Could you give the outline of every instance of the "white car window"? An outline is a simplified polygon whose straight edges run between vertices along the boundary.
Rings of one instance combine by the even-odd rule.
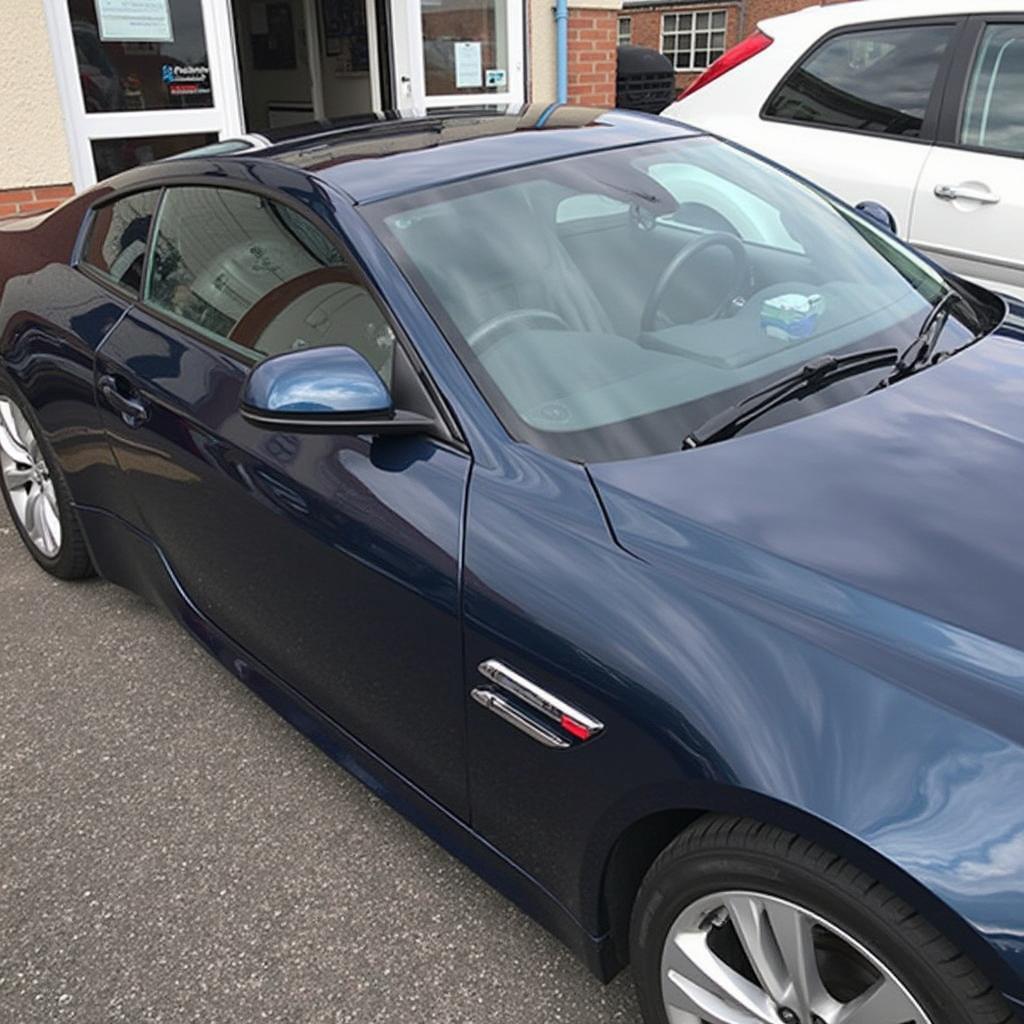
[[[1024,155],[1024,117],[1021,110],[1021,98],[1024,94],[1024,23],[989,25],[985,30],[971,78],[961,127],[960,142],[965,145]]]

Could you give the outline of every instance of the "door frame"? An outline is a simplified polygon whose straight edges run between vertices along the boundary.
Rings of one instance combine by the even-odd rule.
[[[506,30],[509,63],[507,89],[499,93],[480,92],[427,96],[425,85],[425,71],[423,55],[422,0],[389,0],[389,13],[392,28],[395,108],[423,114],[433,108],[521,105],[525,102],[525,15],[522,0],[506,0]]]
[[[194,109],[87,113],[80,83],[72,26],[67,0],[43,0],[54,64],[55,79],[63,113],[74,186],[79,192],[97,182],[91,143],[102,139],[212,133],[221,139],[244,134],[244,121],[233,19],[229,0],[200,0],[210,66],[213,107]]]

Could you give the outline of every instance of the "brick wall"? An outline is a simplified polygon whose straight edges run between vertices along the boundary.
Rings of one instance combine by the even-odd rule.
[[[614,107],[615,103],[616,79],[617,11],[606,9],[578,8],[570,8],[568,26],[569,59],[568,66],[568,90],[570,103],[585,106]]]
[[[55,185],[18,189],[0,190],[0,219],[49,211],[55,208],[66,199],[74,195],[74,188],[70,185]]]

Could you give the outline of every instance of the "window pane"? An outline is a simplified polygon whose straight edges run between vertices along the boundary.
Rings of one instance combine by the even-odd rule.
[[[1021,98],[1024,94],[1024,25],[1018,24],[990,25],[986,29],[971,78],[960,138],[962,144],[1024,154],[1024,117],[1021,106]]]
[[[677,23],[677,19],[675,15],[663,15],[663,32],[665,33],[675,31]]]
[[[707,29],[709,25],[709,14],[705,12],[696,15],[696,27],[699,29]]]
[[[727,15],[725,11],[716,11],[711,13],[711,23],[713,28],[718,29],[725,29],[726,25]]]
[[[166,9],[162,3],[144,4],[146,12],[120,15],[109,0],[68,0],[81,86],[87,112],[133,111],[209,107],[213,105],[209,60],[202,16],[201,0],[167,0]]]
[[[706,50],[695,51],[693,58],[693,67],[698,68],[706,68],[709,62],[708,53]]]
[[[481,92],[505,92],[509,88],[507,21],[507,0],[426,0],[422,5],[422,26],[426,91],[428,95],[440,95]]]
[[[347,345],[362,353],[390,386],[394,337],[381,311],[331,241],[302,216],[265,198],[241,192],[202,187],[170,189],[160,211],[153,260],[146,298],[154,307],[250,355],[263,357],[311,347]]]
[[[149,191],[130,196],[101,208],[95,213],[84,255],[82,260],[135,294],[139,293],[149,231],[159,196],[159,191]]]
[[[951,26],[917,26],[912,28],[878,29],[845,34],[825,42],[787,80],[771,102],[767,111],[771,116],[804,122],[910,137],[919,135],[933,86],[952,31]]]
[[[199,134],[94,140],[91,145],[98,181],[137,166],[215,143],[218,135],[211,133]]]
[[[711,38],[711,45],[714,50],[721,52],[724,48],[725,34],[722,32],[713,32]]]

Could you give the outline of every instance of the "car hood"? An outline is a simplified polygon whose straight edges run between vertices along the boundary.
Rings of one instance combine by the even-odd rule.
[[[741,576],[753,553],[772,562],[772,576],[807,594],[807,569],[820,580],[885,600],[886,616],[910,610],[965,631],[1024,651],[1024,320],[1010,319],[994,334],[936,366],[891,387],[822,412],[695,450],[588,467],[618,542],[638,557],[660,565],[704,558],[714,537],[717,563],[703,566],[714,572]]]

